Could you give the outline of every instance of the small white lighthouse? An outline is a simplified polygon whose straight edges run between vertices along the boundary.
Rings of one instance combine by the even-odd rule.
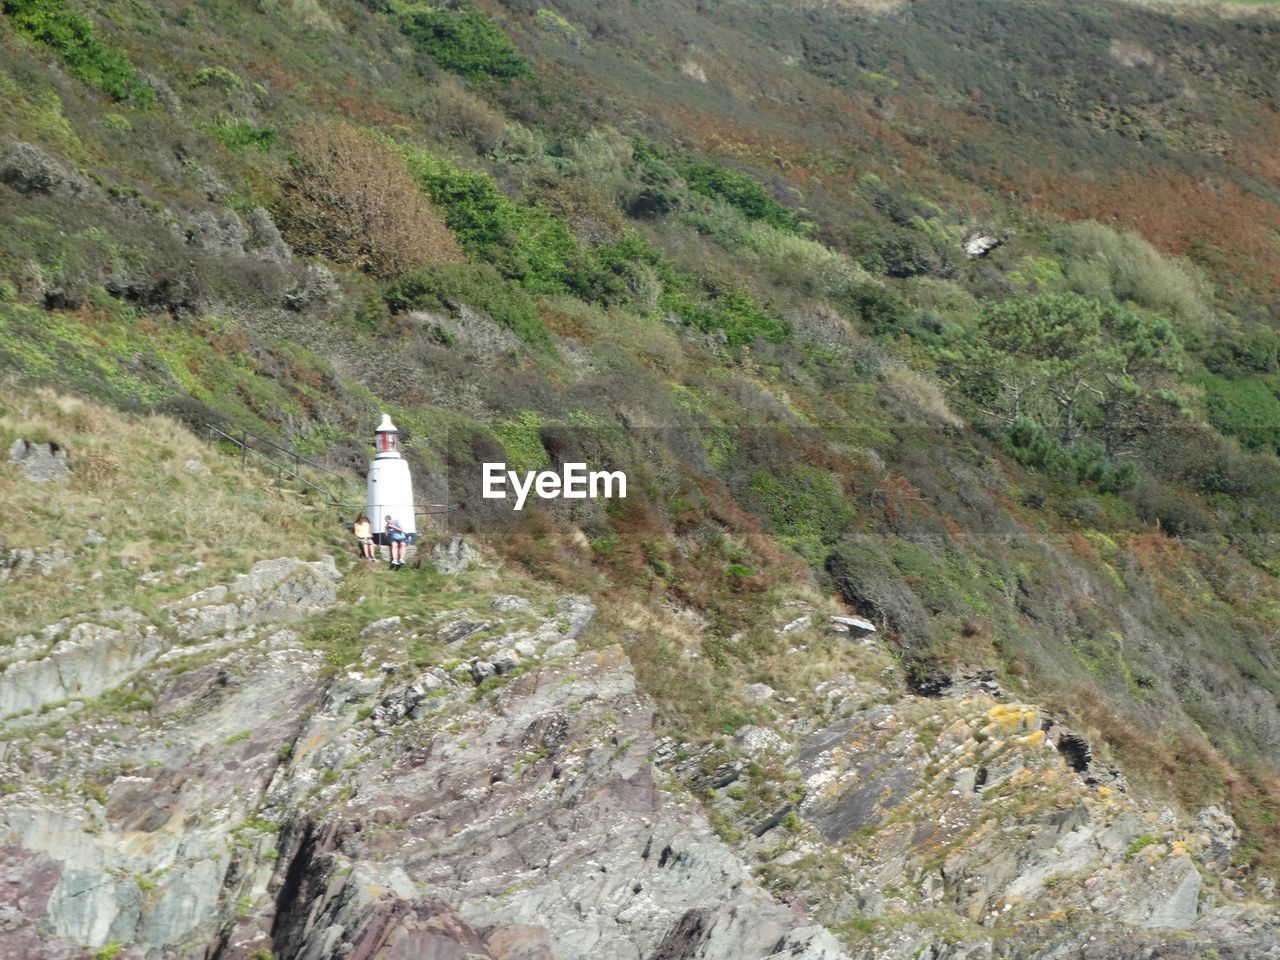
[[[388,415],[384,414],[375,434],[375,456],[368,471],[367,488],[368,514],[374,535],[381,543],[386,515],[390,516],[408,534],[416,534],[412,483],[408,465],[397,449],[399,432]]]

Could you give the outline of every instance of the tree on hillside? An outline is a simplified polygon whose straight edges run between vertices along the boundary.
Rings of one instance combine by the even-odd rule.
[[[1134,312],[1068,293],[1012,298],[985,308],[965,350],[962,373],[967,393],[992,417],[1011,426],[1024,418],[1057,435],[1060,444],[1069,446],[1086,433],[1094,433],[1102,440],[1109,455],[1116,453],[1140,416],[1157,397],[1163,376],[1180,366],[1181,345],[1166,319],[1145,319]]]
[[[400,154],[394,147],[361,130],[342,123],[326,123],[304,128],[295,135],[293,146],[294,157],[278,209],[278,219],[290,242],[299,252],[353,265],[372,274],[389,278],[433,263],[461,261],[462,250],[439,214],[410,175]]]

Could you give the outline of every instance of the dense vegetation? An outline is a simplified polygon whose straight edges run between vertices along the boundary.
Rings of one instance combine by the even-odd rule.
[[[697,737],[745,723],[742,704],[697,695],[739,681],[784,641],[761,625],[794,581],[811,581],[877,621],[914,675],[990,665],[1015,692],[1049,702],[1180,802],[1231,802],[1258,866],[1280,862],[1280,801],[1271,760],[1280,741],[1276,532],[1280,527],[1280,338],[1272,328],[1280,256],[1274,120],[1259,78],[1276,75],[1275,23],[1082,4],[922,2],[879,17],[783,4],[499,5],[131,3],[88,18],[52,0],[14,1],[0,20],[1,155],[11,140],[37,145],[49,163],[0,187],[0,364],[24,379],[51,382],[119,405],[264,430],[344,469],[363,462],[368,428],[384,408],[402,425],[425,493],[532,575],[652,607],[669,605],[703,626],[693,639],[628,628],[638,672],[674,731]],[[621,506],[533,510],[517,521],[480,501],[467,472],[491,454],[533,466],[574,459],[627,467],[634,492]],[[979,229],[1004,241],[986,256],[969,258],[962,241]],[[273,223],[294,253],[279,255]],[[68,74],[45,68],[53,50]]]
[[[126,56],[102,44],[96,36],[92,23],[61,0],[5,0],[0,9],[11,18],[15,28],[28,37],[60,55],[66,63],[72,76],[120,100],[132,100],[142,105],[154,103],[154,92],[141,82]]]

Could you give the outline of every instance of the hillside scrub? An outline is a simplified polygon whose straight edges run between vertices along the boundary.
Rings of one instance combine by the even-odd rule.
[[[556,8],[577,42],[526,3],[504,5],[502,27],[466,5],[333,3],[335,31],[296,24],[287,5],[195,4],[170,17],[143,4],[113,7],[131,61],[169,83],[179,108],[103,116],[101,95],[46,68],[46,51],[4,27],[0,90],[19,108],[0,118],[6,136],[38,142],[39,190],[0,189],[0,363],[27,382],[55,382],[115,406],[243,426],[288,442],[357,479],[368,457],[368,429],[384,409],[400,424],[417,482],[451,504],[454,520],[514,569],[567,592],[604,594],[629,614],[616,627],[669,734],[700,746],[774,709],[710,696],[767,669],[790,695],[817,700],[773,620],[791,585],[874,618],[883,656],[938,670],[993,669],[1006,690],[1040,700],[1085,684],[1114,709],[1102,734],[1119,755],[1144,751],[1142,731],[1171,729],[1222,766],[1213,789],[1187,790],[1165,769],[1139,784],[1189,804],[1222,799],[1255,757],[1272,755],[1280,727],[1269,636],[1277,629],[1277,356],[1267,298],[1211,269],[1219,252],[1245,250],[1223,225],[1270,222],[1263,186],[1242,200],[1231,154],[1202,153],[1198,137],[1221,134],[1264,170],[1241,126],[1258,115],[1246,73],[1260,72],[1271,27],[1198,24],[1218,45],[1195,48],[1194,69],[1162,53],[1163,71],[1119,65],[1098,32],[1148,29],[1176,52],[1175,15],[1082,8],[1044,14],[1085,34],[1097,74],[1075,83],[1066,49],[1047,61],[1030,7],[997,4],[1023,34],[1002,39],[974,6],[921,2],[886,16],[758,3],[614,5],[569,0]],[[1197,177],[1204,243],[1154,245],[1117,229],[1046,216],[1044,178],[1120,168]],[[578,456],[634,471],[627,504],[558,506],[500,519],[451,480],[501,455],[540,466]],[[269,206],[294,250],[266,263],[242,240]],[[710,83],[679,73],[674,37],[698,37]],[[1255,862],[1277,862],[1279,848],[1261,813],[1246,821]],[[1091,179],[1068,215],[1103,217],[1109,187]],[[967,258],[960,239],[979,228],[1005,241],[982,258]],[[221,532],[207,552],[242,560]],[[187,494],[182,472],[155,481]],[[987,60],[953,43],[956,35],[989,52]],[[199,44],[218,37],[218,66]]]
[[[74,77],[120,101],[131,101],[141,106],[149,106],[155,103],[154,91],[141,81],[129,60],[123,53],[103,45],[97,37],[92,23],[61,0],[4,0],[0,10],[11,18],[15,26],[21,33],[46,46],[61,56]]]
[[[327,123],[299,129],[292,138],[293,160],[277,209],[281,227],[292,244],[303,254],[323,257],[389,278],[432,263],[461,260],[460,247],[428,199],[421,194],[395,148],[353,127],[338,123]]]
[[[397,5],[401,31],[423,52],[429,54],[439,66],[470,80],[489,78],[508,80],[528,74],[529,67],[497,25],[468,2],[437,6],[414,2],[407,2]]]

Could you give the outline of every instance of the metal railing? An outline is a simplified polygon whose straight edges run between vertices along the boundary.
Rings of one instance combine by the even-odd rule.
[[[280,488],[285,478],[323,498],[325,505],[354,515],[368,507],[363,491],[340,474],[279,443],[243,429],[238,431],[239,437],[207,422],[205,429],[214,441],[231,445],[238,453],[242,471],[246,468],[252,457],[254,463],[275,472],[276,486]],[[418,502],[413,505],[415,520],[420,516],[426,520],[425,528],[438,521],[442,533],[448,533],[448,505]],[[304,469],[318,475],[328,483],[324,485],[304,475]],[[340,513],[338,523],[347,524]]]

